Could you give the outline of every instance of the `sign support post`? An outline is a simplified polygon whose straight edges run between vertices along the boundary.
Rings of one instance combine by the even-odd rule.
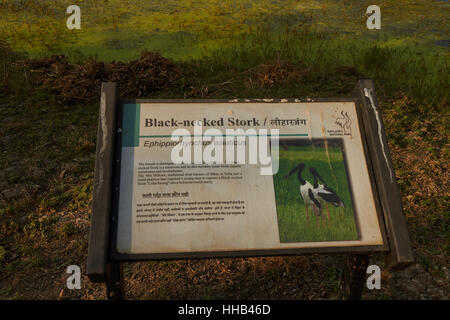
[[[112,300],[124,300],[125,298],[124,284],[123,273],[123,268],[121,262],[108,262],[106,268],[106,285],[107,299]]]
[[[115,145],[115,135],[117,106],[119,94],[117,83],[103,83],[101,90],[101,100],[99,114],[99,121],[97,139],[97,154],[95,168],[93,200],[87,264],[87,272],[88,276],[92,282],[105,282],[107,287],[107,295],[108,299],[119,299],[124,298],[121,267],[119,262],[113,262],[109,260],[110,229],[112,205],[113,183],[114,177],[113,173]]]
[[[338,299],[343,300],[357,300],[361,299],[362,294],[365,282],[366,274],[367,266],[368,268],[369,256],[366,254],[359,254],[355,255],[347,255],[342,274],[340,288]]]
[[[372,173],[374,178],[384,220],[386,227],[390,250],[386,257],[386,265],[392,270],[396,270],[404,268],[410,265],[414,260],[407,227],[406,219],[402,208],[401,197],[395,176],[395,173],[390,154],[381,114],[374,86],[373,81],[369,79],[360,79],[354,89],[352,94],[361,102],[362,118],[364,125],[364,129],[368,145],[368,150],[372,164]]]

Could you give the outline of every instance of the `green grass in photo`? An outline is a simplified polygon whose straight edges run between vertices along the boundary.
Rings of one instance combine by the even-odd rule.
[[[274,177],[274,182],[280,239],[280,243],[299,242],[337,241],[358,240],[358,235],[355,220],[355,216],[349,188],[343,154],[339,146],[330,146],[326,149],[322,146],[296,146],[290,145],[286,149],[280,148],[279,171]],[[302,173],[302,178],[313,184],[313,177],[309,171],[309,167],[315,167],[328,186],[335,191],[343,202],[345,208],[337,208],[328,203],[329,217],[324,203],[322,210],[322,216],[316,217],[312,208],[308,207],[309,224],[307,220],[305,203],[300,195],[300,184],[296,173],[285,179],[285,175],[302,161],[306,166]]]

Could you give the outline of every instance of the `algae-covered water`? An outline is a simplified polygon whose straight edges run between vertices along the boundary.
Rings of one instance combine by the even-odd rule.
[[[449,28],[449,1],[418,0],[376,1],[381,10],[381,30],[368,30],[366,26],[366,9],[374,1],[328,0],[321,1],[305,0],[166,0],[162,1],[98,0],[0,0],[0,40],[5,40],[14,50],[26,52],[32,57],[63,53],[74,59],[85,57],[93,57],[103,61],[120,60],[126,61],[136,58],[142,50],[158,51],[165,56],[178,60],[183,60],[205,56],[236,41],[257,34],[265,34],[267,39],[289,33],[308,34],[320,34],[323,40],[338,39],[345,41],[372,41],[393,47],[406,44],[419,45],[435,50],[448,50]],[[66,8],[74,3],[81,8],[81,30],[69,30],[66,26],[67,17]]]

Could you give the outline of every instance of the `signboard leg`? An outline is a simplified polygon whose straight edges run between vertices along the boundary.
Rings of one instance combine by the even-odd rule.
[[[87,275],[92,282],[105,282],[106,276],[106,268],[108,264],[108,256],[110,233],[110,225],[112,205],[112,186],[114,179],[113,171],[114,163],[114,155],[116,111],[117,104],[118,90],[116,83],[103,83],[102,86],[97,139],[97,147],[93,190],[91,224],[89,239],[89,244],[87,262]]]
[[[414,260],[412,248],[410,242],[407,223],[402,207],[401,197],[395,176],[395,171],[391,158],[384,127],[373,81],[368,79],[361,79],[358,82],[352,94],[359,99],[361,103],[362,119],[364,123],[364,129],[366,133],[368,148],[371,155],[374,177],[389,240],[390,251],[387,257],[388,268],[392,270],[399,270],[412,264]]]
[[[118,262],[108,262],[106,269],[106,281],[107,299],[112,300],[123,300],[125,297],[123,281],[123,272],[122,265]]]
[[[339,295],[339,300],[357,300],[361,299],[362,293],[364,287],[369,258],[368,254],[356,254],[347,256],[344,268],[342,273],[341,284]]]

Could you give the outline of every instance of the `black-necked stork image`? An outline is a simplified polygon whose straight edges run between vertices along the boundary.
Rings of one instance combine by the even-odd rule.
[[[328,187],[327,185],[316,169],[317,168],[311,167],[309,172],[314,176],[313,192],[314,196],[320,201],[318,202],[324,202],[327,210],[328,220],[330,219],[329,209],[327,204],[330,203],[336,207],[343,207],[344,209],[344,204],[335,191]]]
[[[300,194],[303,199],[305,203],[307,222],[309,225],[308,205],[312,206],[313,209],[316,216],[317,217],[321,215],[321,211],[322,207],[320,201],[315,197],[313,189],[313,185],[309,182],[302,178],[302,172],[305,167],[305,163],[300,163],[287,174],[284,178],[287,178],[293,174],[293,173],[298,172],[297,177],[300,183]]]

